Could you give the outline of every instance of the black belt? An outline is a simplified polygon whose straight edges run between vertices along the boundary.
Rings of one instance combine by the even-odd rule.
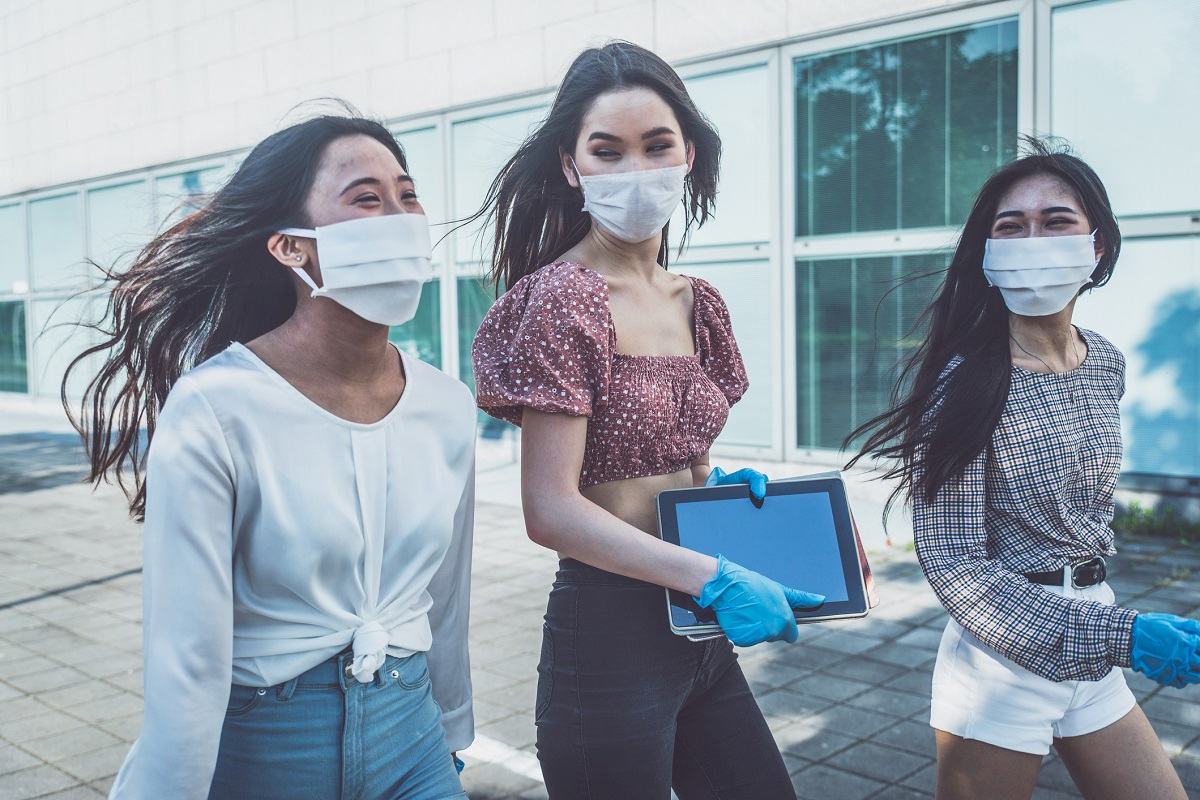
[[[1072,565],[1070,569],[1071,579],[1071,587],[1076,588],[1083,588],[1100,584],[1106,580],[1106,563],[1103,557],[1098,556],[1086,561]],[[1064,570],[1060,569],[1041,572],[1025,573],[1025,577],[1032,583],[1048,586],[1064,586]]]

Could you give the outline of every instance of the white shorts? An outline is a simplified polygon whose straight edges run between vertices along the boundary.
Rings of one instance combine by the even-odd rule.
[[[1054,738],[1079,736],[1100,730],[1124,717],[1137,703],[1120,669],[1115,667],[1100,681],[1073,681],[1053,682],[1037,675],[1007,659],[951,620],[942,635],[933,677],[931,726],[949,733],[1015,751],[1039,755],[1047,754]],[[1106,583],[1086,588],[1044,587],[1057,594],[1111,604],[1115,595]]]

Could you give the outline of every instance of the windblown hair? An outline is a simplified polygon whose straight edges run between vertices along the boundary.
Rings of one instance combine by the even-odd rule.
[[[296,302],[294,283],[266,248],[269,235],[286,226],[310,227],[304,208],[327,145],[339,138],[364,134],[385,145],[407,171],[405,154],[392,135],[379,122],[354,116],[325,115],[303,121],[272,134],[252,149],[226,184],[200,207],[155,237],[140,252],[127,270],[97,265],[105,275],[97,291],[107,292],[106,312],[99,323],[86,325],[102,339],[73,359],[62,382],[61,399],[74,427],[82,436],[89,460],[88,482],[96,484],[113,476],[128,498],[131,515],[140,520],[146,511],[141,430],[145,426],[147,443],[152,439],[158,414],[167,395],[182,373],[226,348],[232,342],[247,342],[279,326],[293,314]],[[75,414],[67,390],[70,374],[101,353],[104,363],[87,387]]]
[[[883,515],[899,495],[932,503],[943,486],[961,476],[966,467],[987,448],[1007,402],[1011,376],[1008,311],[999,289],[988,286],[982,270],[983,255],[1000,199],[1017,181],[1044,174],[1062,181],[1074,193],[1105,249],[1093,273],[1088,289],[1104,285],[1110,279],[1120,251],[1121,235],[1105,187],[1093,169],[1059,142],[1023,138],[1023,155],[999,168],[984,183],[969,214],[938,295],[922,316],[919,324],[930,326],[928,335],[905,364],[891,394],[891,409],[862,424],[845,439],[844,447],[863,436],[869,436],[858,453],[846,466],[847,470],[867,454],[892,460],[882,478],[899,479]],[[944,377],[945,368],[956,355],[962,360]]]
[[[492,182],[481,208],[468,221],[483,219],[494,222],[493,254],[490,277],[497,287],[510,286],[579,243],[590,229],[591,219],[582,209],[582,193],[567,183],[561,171],[560,151],[574,154],[582,120],[596,99],[604,93],[640,87],[654,91],[675,111],[684,139],[693,145],[695,153],[692,168],[685,181],[684,208],[684,232],[680,239],[680,252],[693,225],[700,227],[712,213],[718,184],[721,141],[715,129],[694,104],[678,74],[656,54],[628,42],[616,41],[583,51],[569,68],[546,118],[510,158]],[[665,267],[668,263],[668,226],[664,226],[658,261]]]

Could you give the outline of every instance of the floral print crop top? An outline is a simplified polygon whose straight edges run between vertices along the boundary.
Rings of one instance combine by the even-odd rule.
[[[707,451],[725,424],[730,408],[748,389],[748,381],[725,304],[715,288],[700,278],[689,278],[694,292],[693,330],[695,354],[686,356],[633,356],[616,352],[616,334],[610,312],[607,282],[599,273],[574,262],[554,262],[521,279],[496,301],[481,324],[472,347],[478,406],[490,415],[520,426],[524,409],[590,417],[580,481],[581,488],[615,480],[671,473],[684,469]]]

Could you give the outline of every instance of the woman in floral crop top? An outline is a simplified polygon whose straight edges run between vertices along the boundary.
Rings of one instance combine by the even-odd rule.
[[[685,229],[708,218],[715,194],[721,140],[691,100],[677,74],[656,55],[621,41],[582,53],[569,69],[547,118],[493,181],[484,212],[496,216],[494,280],[508,289],[485,317],[472,347],[479,406],[492,415],[522,426],[522,497],[529,538],[558,552],[561,560],[544,625],[535,714],[538,755],[551,798],[668,797],[672,787],[680,798],[794,798],[786,768],[730,646],[797,637],[793,608],[818,606],[823,598],[782,586],[735,564],[671,545],[658,538],[654,497],[663,490],[717,483],[749,483],[752,499],[762,501],[766,477],[749,469],[729,475],[710,467],[708,450],[749,385],[725,303],[710,283],[668,272],[667,221],[682,203]],[[686,592],[714,611],[727,637],[697,643],[671,633],[664,609],[663,586]]]

